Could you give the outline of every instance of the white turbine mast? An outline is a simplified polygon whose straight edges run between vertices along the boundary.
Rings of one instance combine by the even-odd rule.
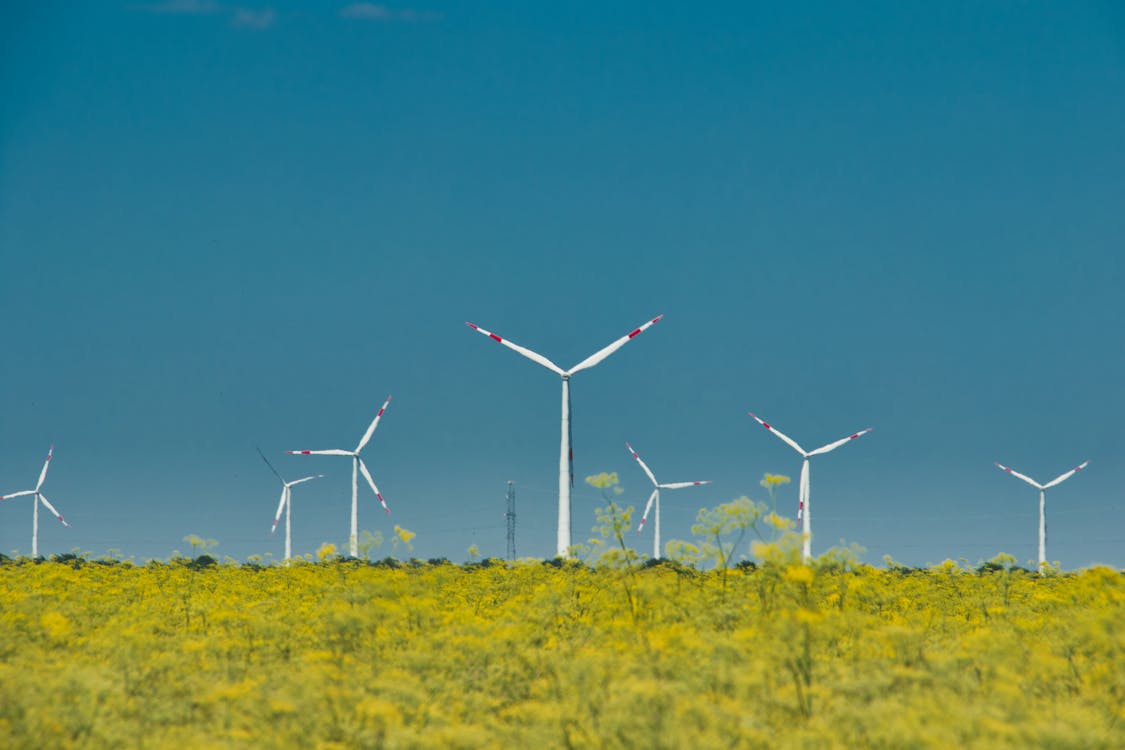
[[[569,381],[574,374],[597,365],[635,337],[662,319],[663,315],[658,315],[569,369],[564,370],[547,358],[484,329],[470,322],[465,323],[472,329],[515,351],[560,376],[562,381],[561,436],[559,467],[559,495],[557,545],[557,556],[567,557],[571,542],[571,526],[570,491],[573,486],[573,456],[571,436],[571,413]]]
[[[284,558],[287,562],[292,557],[291,546],[291,505],[292,487],[325,476],[321,474],[307,476],[293,481],[286,481],[269,461],[258,447],[258,452],[262,459],[282,484],[282,490],[280,502],[271,528],[271,535],[275,532],[284,508],[286,517],[285,532],[285,554]]]
[[[1089,464],[1088,460],[1045,484],[1041,484],[1027,476],[999,463],[994,463],[998,468],[1015,477],[1024,481],[1039,490],[1039,512],[1038,565],[1041,569],[1046,562],[1046,531],[1045,508],[1045,491],[1061,483],[1083,469]]]
[[[379,422],[392,399],[389,394],[386,401],[378,411],[374,419],[354,450],[333,449],[321,450],[298,450],[286,451],[292,455],[330,455],[351,457],[353,465],[352,478],[352,490],[351,521],[349,543],[349,553],[351,557],[358,557],[358,474],[362,473],[364,477],[388,515],[390,511],[388,506],[374,482],[371,474],[360,457],[360,453],[370,440]]]
[[[711,480],[671,483],[659,483],[650,469],[627,441],[626,443],[627,450],[636,460],[654,485],[654,489],[648,500],[637,531],[642,532],[650,510],[654,510],[654,545],[653,560],[662,558],[660,543],[661,539],[660,512],[660,490],[665,489],[669,490],[710,484]]]
[[[798,519],[802,524],[803,545],[802,552],[802,560],[806,562],[811,558],[811,537],[809,459],[813,456],[827,453],[872,431],[873,428],[867,428],[811,451],[805,451],[798,443],[775,428],[752,412],[748,415],[803,456],[799,485],[799,496]]]
[[[51,504],[41,490],[44,483],[53,454],[53,445],[51,445],[36,486],[31,490],[22,491],[0,497],[0,501],[9,500],[17,497],[34,495],[33,507],[32,554],[32,558],[38,558],[39,503],[41,503],[65,526],[70,527],[63,517]]]

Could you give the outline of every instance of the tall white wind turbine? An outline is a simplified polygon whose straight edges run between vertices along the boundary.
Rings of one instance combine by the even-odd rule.
[[[472,329],[515,351],[560,376],[562,380],[561,437],[559,468],[559,495],[557,545],[557,556],[566,557],[571,543],[571,526],[570,493],[573,483],[573,453],[571,445],[571,413],[569,381],[574,374],[597,365],[635,337],[662,319],[663,315],[659,315],[567,370],[563,369],[547,358],[488,331],[470,322],[465,323]]]
[[[283,508],[286,515],[285,538],[285,558],[287,562],[291,557],[291,488],[296,485],[325,476],[320,474],[307,476],[293,481],[286,481],[258,448],[259,455],[282,484],[282,490],[280,502],[271,528],[271,534],[275,533]]]
[[[23,496],[33,495],[33,522],[32,545],[32,558],[38,558],[38,550],[39,504],[41,503],[65,526],[70,527],[62,516],[51,504],[46,497],[40,490],[45,480],[53,453],[53,444],[47,456],[36,486],[33,490],[22,491],[0,497],[1,501]]]
[[[389,395],[386,401],[378,411],[374,419],[354,450],[333,449],[321,450],[302,450],[286,451],[292,455],[331,455],[351,457],[353,462],[351,520],[349,544],[349,553],[351,557],[358,557],[358,473],[362,473],[384,509],[389,516],[390,510],[373,480],[371,475],[359,454],[370,440],[379,422],[391,400]]]
[[[654,489],[647,503],[638,528],[638,534],[642,531],[647,519],[650,509],[654,509],[654,547],[653,558],[658,559],[662,558],[660,543],[660,489],[676,489],[709,484],[711,480],[671,483],[662,484],[657,481],[653,473],[628,442],[626,442],[627,449],[636,460],[654,485]]]
[[[1039,527],[1038,564],[1040,568],[1046,563],[1046,532],[1045,509],[1045,490],[1060,484],[1088,465],[1089,461],[1087,460],[1045,484],[1041,484],[1027,476],[1017,472],[1010,468],[998,463],[994,463],[998,468],[1026,482],[1039,490]]]
[[[803,543],[802,560],[807,562],[811,555],[810,483],[809,478],[809,459],[813,456],[827,453],[839,447],[872,431],[871,427],[860,431],[811,451],[806,451],[793,440],[751,412],[748,414],[760,424],[802,455],[803,459],[799,483],[799,496],[798,519],[802,524]]]

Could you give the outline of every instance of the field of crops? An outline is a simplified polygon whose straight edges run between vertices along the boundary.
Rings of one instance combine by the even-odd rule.
[[[257,748],[612,747],[680,748],[783,747],[1042,747],[1121,748],[1125,739],[1125,578],[1106,568],[1070,574],[1035,575],[1001,564],[974,571],[952,563],[922,571],[854,565],[844,556],[829,556],[808,566],[792,560],[704,571],[672,564],[645,566],[611,559],[598,566],[535,562],[507,564],[377,564],[340,560],[282,566],[195,565],[186,560],[137,566],[127,563],[9,561],[0,565],[0,748],[235,747]]]

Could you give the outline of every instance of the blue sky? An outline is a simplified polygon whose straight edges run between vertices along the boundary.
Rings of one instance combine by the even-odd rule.
[[[395,399],[364,456],[394,513],[388,520],[369,491],[360,495],[360,528],[389,534],[394,522],[417,532],[413,555],[462,560],[473,542],[487,555],[503,555],[505,482],[517,482],[519,553],[546,557],[554,552],[559,378],[465,328],[468,319],[569,366],[660,312],[666,319],[573,383],[576,474],[618,471],[628,503],[643,506],[648,482],[623,448],[629,439],[663,481],[713,478],[714,485],[664,496],[664,538],[687,538],[695,510],[746,494],[763,500],[762,473],[798,474],[800,458],[745,415],[751,409],[810,448],[870,425],[874,433],[812,462],[813,553],[845,540],[911,565],[1011,552],[1024,562],[1036,556],[1037,494],[991,465],[999,460],[1044,482],[1089,457],[1090,468],[1048,494],[1049,557],[1073,568],[1099,561],[1125,567],[1122,239],[1125,234],[1125,13],[1117,3],[829,3],[763,4],[603,3],[231,4],[180,2],[6,4],[0,14],[0,260],[0,493],[32,487],[49,444],[57,446],[45,493],[73,525],[41,522],[41,552],[119,549],[138,560],[169,555],[188,533],[219,540],[219,555],[282,554],[282,539],[268,534],[279,490],[253,449],[259,444],[287,476],[323,471],[327,478],[295,489],[294,550],[346,541],[351,483],[346,459],[285,457],[285,448],[352,448],[388,392]],[[0,502],[0,551],[30,551],[30,502]],[[591,526],[599,495],[579,485],[573,506],[576,538]],[[781,509],[796,509],[796,481],[781,492]]]

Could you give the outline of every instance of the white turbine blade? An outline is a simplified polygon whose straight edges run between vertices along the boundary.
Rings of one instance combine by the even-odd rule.
[[[53,445],[51,445],[36,486],[36,491],[40,489],[45,480],[53,453]]]
[[[1010,474],[1039,489],[1045,489],[1044,487],[1034,480],[1027,476],[1017,472],[1012,469],[997,462],[995,465],[1000,469]]]
[[[331,449],[327,450],[292,450],[286,451],[287,454],[294,455],[327,455],[350,456],[354,456],[354,452],[338,449]]]
[[[804,456],[806,453],[795,441],[779,431],[771,425],[760,418],[752,412],[747,413],[760,424],[793,448],[793,449]]]
[[[625,335],[581,362],[570,369],[567,374],[573,374],[596,365],[618,350],[632,339],[662,319],[663,315],[661,314]]]
[[[811,451],[808,455],[811,456],[827,453],[847,443],[872,431],[873,428],[867,428],[851,435]]]
[[[0,501],[11,499],[23,496],[32,495],[36,493],[36,490],[29,490],[25,491],[22,491],[7,495],[0,495]]]
[[[527,358],[537,363],[561,376],[567,374],[560,367],[545,357],[505,339],[470,322],[466,322],[466,325],[476,331],[517,352]]]
[[[640,523],[638,527],[638,533],[641,533],[647,520],[647,516],[652,507],[659,492],[659,487],[654,489],[647,503]]]
[[[389,394],[386,401],[378,411],[374,419],[361,440],[354,453],[359,453],[366,445],[370,439],[386,409],[391,401],[391,397]]]
[[[275,532],[285,506],[289,492],[288,486],[283,486],[283,487],[279,503],[271,529],[271,534]]]
[[[305,477],[287,483],[286,486],[291,487],[317,478],[321,478],[325,475],[318,474]]]
[[[285,480],[275,468],[268,460],[264,454],[260,449],[260,447],[256,446],[256,449],[262,459],[270,469],[283,485],[285,484]]]
[[[1072,476],[1079,471],[1085,468],[1089,464],[1088,460],[1070,470],[1044,485],[1043,489],[1051,488],[1061,483]]]
[[[659,486],[657,481],[653,473],[632,447],[628,441],[626,441],[626,445],[627,449],[636,460],[655,486]]]
[[[38,498],[49,511],[65,526],[69,527],[69,525],[58,511],[53,507],[45,496],[37,492]]]
[[[376,496],[386,512],[389,516],[390,511],[388,506],[375,484],[372,477],[367,468],[361,459],[357,459],[359,468],[364,477],[371,487]]]
[[[676,489],[703,485],[712,483],[712,480],[705,480],[703,481],[685,482],[662,484],[656,485],[662,489]]]

